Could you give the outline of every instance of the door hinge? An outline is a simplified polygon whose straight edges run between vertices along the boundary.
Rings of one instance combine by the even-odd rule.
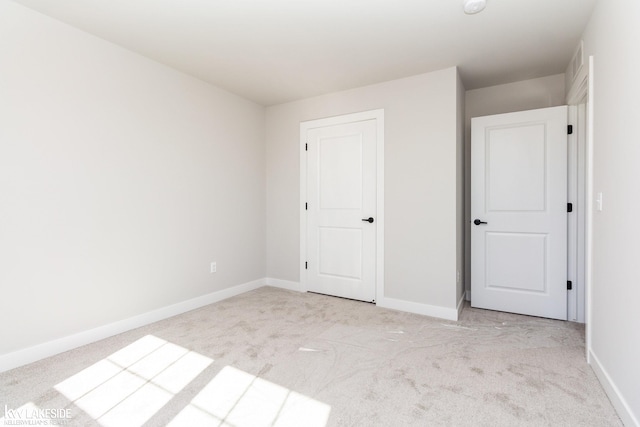
[[[308,210],[308,203],[305,203],[305,210]]]
[[[305,151],[308,151],[308,145],[306,142],[305,147]]]
[[[569,135],[573,134],[573,125],[568,125],[568,129],[567,130]]]
[[[305,269],[308,269],[308,262],[305,262]]]
[[[572,290],[572,281],[567,281],[567,290]]]
[[[571,213],[572,211],[573,213],[573,204],[571,203],[567,203],[567,212]]]

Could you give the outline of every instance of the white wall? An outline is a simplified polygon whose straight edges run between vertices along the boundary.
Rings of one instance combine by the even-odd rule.
[[[265,276],[264,108],[15,4],[4,0],[0,5],[0,291],[0,355],[122,319]],[[218,262],[218,274],[209,274],[209,262]]]
[[[565,105],[565,82],[564,73],[551,76],[467,91],[465,102],[465,240],[465,287],[470,293],[470,261],[471,201],[470,196],[471,170],[471,118],[489,115]]]
[[[456,233],[456,178],[456,159],[457,69],[449,69],[294,102],[268,107],[266,111],[267,176],[267,273],[268,277],[298,282],[299,276],[299,124],[303,121],[381,108],[385,110],[385,297],[455,310],[456,302],[456,264],[457,260]]]
[[[638,272],[640,228],[640,139],[634,127],[640,117],[640,51],[637,46],[640,39],[640,3],[636,0],[608,0],[598,2],[591,20],[584,34],[585,54],[594,56],[594,90],[592,96],[594,111],[593,192],[603,192],[603,211],[594,211],[592,232],[593,244],[591,309],[591,342],[592,362],[619,413],[627,425],[640,425],[640,312],[638,305],[640,298],[640,284]]]

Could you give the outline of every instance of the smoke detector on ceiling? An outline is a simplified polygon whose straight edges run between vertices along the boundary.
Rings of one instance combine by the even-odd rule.
[[[486,0],[464,0],[464,12],[467,14],[475,14],[481,12],[486,6]]]

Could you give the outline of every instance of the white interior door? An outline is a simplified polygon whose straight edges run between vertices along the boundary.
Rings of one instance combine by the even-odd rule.
[[[365,301],[375,301],[376,287],[376,120],[366,120],[308,129],[306,137],[307,195],[306,209],[307,225],[306,276],[307,290],[320,293]]]
[[[567,107],[557,107],[476,118],[472,119],[472,159],[471,170],[472,192],[471,275],[471,305],[475,307],[567,320]]]

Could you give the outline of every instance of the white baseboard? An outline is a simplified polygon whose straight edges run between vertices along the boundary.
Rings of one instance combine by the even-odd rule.
[[[466,301],[472,302],[471,301],[471,290],[469,289],[467,290],[466,291],[466,297],[465,295]]]
[[[376,306],[407,312],[456,321],[458,318],[458,310],[456,309],[430,305],[395,299],[384,297],[376,301]]]
[[[297,282],[279,279],[271,278],[266,278],[266,285],[280,288],[295,291],[302,292],[302,288],[300,282]]]
[[[616,410],[618,415],[626,427],[640,427],[640,423],[626,400],[600,362],[597,356],[590,349],[589,354],[589,361],[592,368],[604,389],[609,399]]]
[[[208,294],[112,323],[9,353],[0,355],[0,373],[21,366],[88,344],[158,321],[177,315],[259,288],[266,285],[300,292],[304,290],[299,282],[270,278],[264,278]],[[463,305],[464,297],[458,303],[456,309],[418,303],[390,298],[383,298],[377,301],[377,306],[402,311],[450,320],[457,320]]]
[[[0,355],[0,372],[2,372],[21,366],[94,342],[158,321],[180,314],[235,296],[264,286],[267,281],[264,278],[218,291],[175,304],[102,326],[50,341],[6,354]]]

